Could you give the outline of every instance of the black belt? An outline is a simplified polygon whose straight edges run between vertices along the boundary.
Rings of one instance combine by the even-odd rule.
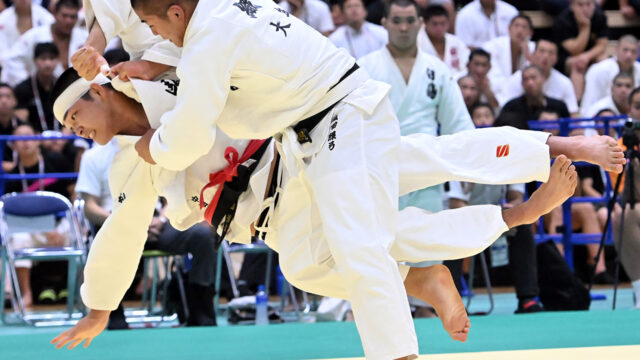
[[[309,134],[315,127],[341,100],[340,100],[316,114],[297,123],[293,128],[294,132],[296,133],[298,142],[302,144],[309,142],[313,142]],[[355,64],[341,77],[337,83],[332,86],[329,90],[330,91],[344,80],[358,69],[359,67],[357,63],[353,63]]]

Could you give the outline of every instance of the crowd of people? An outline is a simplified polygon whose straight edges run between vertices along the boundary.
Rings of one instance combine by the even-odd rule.
[[[640,86],[639,40],[630,33],[618,38],[614,54],[608,54],[609,32],[603,7],[616,7],[629,19],[640,15],[640,0],[560,0],[526,1],[478,0],[466,1],[434,0],[283,0],[278,5],[329,38],[335,46],[345,49],[372,78],[391,84],[390,101],[399,120],[402,135],[421,133],[448,135],[478,127],[509,126],[529,130],[529,120],[556,120],[562,118],[625,115],[640,122]],[[51,90],[58,76],[71,65],[71,56],[88,41],[89,34],[84,25],[83,4],[77,0],[5,0],[0,7],[0,134],[57,136],[72,133],[54,118]],[[10,141],[4,144],[2,171],[17,174],[79,171],[78,182],[58,179],[6,181],[5,193],[44,190],[53,191],[70,198],[81,196],[86,200],[86,216],[97,229],[109,215],[111,205],[107,175],[117,142],[101,148],[83,140]],[[212,231],[203,225],[181,233],[166,223],[161,200],[149,231],[150,247],[194,255],[189,284],[191,314],[190,325],[214,325],[216,317],[212,312],[214,256],[197,256],[214,253]],[[413,192],[400,198],[400,207],[415,206],[432,212],[475,204],[501,204],[505,208],[519,205],[528,193],[525,184],[506,186],[475,185],[457,182]],[[506,234],[512,274],[518,300],[517,312],[541,311],[533,226],[522,225]],[[636,293],[636,307],[640,307],[640,254],[638,209],[627,211],[623,233],[625,244],[622,261]],[[574,232],[597,233],[603,231],[608,211],[602,204],[577,203],[572,206]],[[64,281],[52,288],[45,286],[32,296],[31,262],[16,263],[25,305],[31,306],[34,301],[64,298]],[[18,247],[68,244],[68,226],[61,222],[55,232],[17,236],[13,239]],[[601,168],[581,168],[577,195],[602,196],[605,190]],[[522,10],[539,9],[554,15],[552,38],[537,35],[532,20]],[[598,245],[588,245],[584,263],[595,270],[597,284],[613,282],[603,259],[593,262]],[[117,38],[108,44],[105,57],[112,66],[129,59]],[[544,219],[546,233],[562,232],[562,212],[558,209]],[[462,260],[447,262],[455,278],[460,278],[463,266]],[[599,132],[594,129],[573,130],[572,135],[592,136]],[[614,224],[621,220],[619,205],[614,212]],[[427,267],[433,263],[414,264]]]

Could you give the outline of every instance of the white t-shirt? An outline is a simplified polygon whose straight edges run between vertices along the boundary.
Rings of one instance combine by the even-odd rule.
[[[570,79],[553,68],[549,77],[545,82],[543,86],[543,92],[545,96],[561,100],[565,103],[570,113],[578,113],[579,109],[573,87]],[[519,70],[508,78],[504,85],[496,96],[502,108],[507,102],[524,94],[524,90],[522,86],[522,72]]]
[[[331,14],[329,6],[324,2],[320,0],[304,0],[303,8],[299,16],[300,19],[321,33],[325,33],[334,30],[335,26]],[[293,14],[292,6],[286,1],[282,1],[278,5],[290,13]]]
[[[386,45],[388,41],[388,33],[382,26],[367,22],[365,22],[359,32],[347,25],[342,25],[328,37],[337,47],[346,49],[351,55],[357,59]]]
[[[11,6],[0,13],[0,60],[5,57],[6,52],[8,51],[12,44],[16,43],[21,34],[18,29],[17,22],[18,18],[14,7]],[[52,14],[47,10],[39,5],[32,4],[31,10],[32,22],[32,28],[48,25],[51,25],[55,20]]]
[[[470,51],[469,49],[460,38],[450,33],[445,33],[445,50],[444,59],[440,59],[449,67],[453,75],[456,76],[467,72],[467,64]],[[422,51],[435,57],[440,58],[432,43],[423,27],[418,34],[417,39],[418,48]]]
[[[617,115],[622,114],[615,104],[612,97],[609,95],[591,104],[584,104],[586,105],[581,112],[581,116],[585,118],[589,118],[594,117],[601,111],[606,109],[611,110]]]
[[[87,151],[83,155],[80,163],[80,167],[76,184],[75,191],[85,193],[99,198],[99,205],[108,211],[112,211],[113,201],[109,189],[108,179],[109,175],[109,170],[114,157],[118,150],[118,142],[116,136],[109,143],[103,146],[98,145]]]
[[[494,13],[488,18],[483,11],[479,0],[475,0],[462,8],[456,16],[455,33],[468,47],[481,47],[483,43],[497,37],[501,36],[508,35],[508,27],[512,18],[518,14],[518,10],[511,5],[501,0],[497,0]]]
[[[611,89],[614,77],[621,71],[616,57],[612,57],[604,60],[590,66],[585,75],[585,90],[582,99],[583,107],[587,108],[592,104],[601,99],[606,97],[611,94]],[[633,68],[634,87],[640,86],[640,63],[636,61]]]
[[[481,47],[491,55],[491,69],[488,75],[491,83],[496,85],[499,89],[501,84],[512,75],[512,70],[513,66],[512,62],[511,41],[510,36],[500,36],[502,37],[495,38],[483,44]],[[518,69],[520,70],[530,63],[521,55],[521,63]],[[530,53],[535,50],[535,43],[530,40],[528,45]]]

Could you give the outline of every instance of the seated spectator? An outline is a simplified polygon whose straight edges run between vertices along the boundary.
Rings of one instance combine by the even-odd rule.
[[[608,109],[612,111],[616,115],[625,114],[629,114],[629,96],[634,87],[634,81],[632,75],[626,72],[622,72],[614,77],[610,95],[603,98],[590,105],[587,110],[582,112],[582,117],[587,118],[595,117],[601,110]]]
[[[282,8],[298,18],[327,37],[335,28],[332,18],[331,12],[328,5],[323,0],[286,0],[277,4]]]
[[[489,127],[493,126],[495,119],[495,114],[493,108],[489,104],[485,103],[478,103],[471,108],[470,113],[472,120],[477,128]]]
[[[344,16],[341,5],[342,1],[340,0],[330,0],[329,5],[333,22],[336,28],[341,26],[344,25]]]
[[[579,115],[579,109],[574,90],[571,80],[553,67],[557,60],[557,48],[555,44],[547,40],[542,39],[537,42],[531,61],[532,64],[537,66],[542,71],[543,77],[543,91],[545,96],[561,100],[565,103],[569,111],[573,115]],[[519,70],[506,80],[506,83],[501,86],[497,95],[500,105],[503,106],[508,101],[521,95],[524,91],[522,87],[522,71]]]
[[[511,19],[518,14],[518,10],[511,5],[501,0],[474,0],[463,7],[457,14],[455,24],[455,34],[470,48],[480,48],[482,44],[497,37],[508,35],[508,27]]]
[[[563,101],[546,96],[543,92],[543,84],[544,79],[542,70],[537,65],[529,65],[522,72],[522,81],[521,85],[525,94],[512,100],[505,104],[496,122],[496,126],[512,126],[521,129],[529,129],[528,121],[537,119],[541,111],[546,110],[554,111],[562,118],[570,117],[567,107]]]
[[[480,93],[476,81],[473,77],[469,75],[465,75],[458,80],[458,84],[462,93],[465,104],[469,113],[471,113],[471,109],[480,102]]]
[[[476,82],[480,96],[480,101],[488,103],[496,109],[500,106],[495,94],[495,89],[488,75],[491,69],[491,55],[483,49],[478,48],[471,51],[467,65],[469,76],[473,77]]]
[[[366,15],[366,11],[364,7],[363,0],[344,0],[340,3],[344,17],[345,24],[337,28],[328,38],[338,47],[346,49],[353,57],[357,59],[384,46],[388,41],[388,36],[387,32],[382,26],[373,24],[365,21]]]
[[[521,13],[512,19],[509,28],[509,35],[495,38],[483,44],[482,48],[488,52],[491,56],[491,70],[489,74],[492,84],[501,84],[514,73],[529,64],[536,44],[530,40],[533,35],[533,25],[531,19],[526,15]]]
[[[161,209],[154,217],[149,227],[149,236],[145,245],[145,249],[159,250],[177,254],[185,254],[190,253],[193,257],[191,262],[186,289],[189,314],[186,320],[187,326],[216,326],[216,321],[213,306],[215,271],[217,258],[215,249],[216,239],[210,225],[204,222],[194,226],[185,231],[179,231],[172,227],[166,220]],[[109,172],[110,166],[118,149],[117,139],[113,139],[109,144],[92,148],[86,152],[82,158],[76,191],[81,194],[85,201],[85,213],[91,224],[98,228],[107,220],[113,206],[113,200],[109,188]],[[121,304],[118,309],[110,315],[109,329],[124,328],[128,327]],[[223,279],[228,279],[228,274]]]
[[[637,18],[640,14],[640,0],[619,0],[620,5],[620,9],[622,13],[625,18],[630,19]]]
[[[17,165],[7,173],[16,174],[35,174],[72,172],[73,170],[65,159],[58,154],[50,152],[43,152],[40,147],[41,143],[39,140],[12,141],[11,147],[17,152]],[[18,192],[27,192],[41,190],[56,192],[70,199],[75,181],[65,179],[43,178],[45,179],[23,180],[7,180],[5,187],[5,193]],[[37,134],[32,125],[25,123],[20,123],[14,131],[13,135],[32,136]]]
[[[543,311],[542,307],[536,299],[539,293],[537,274],[536,246],[531,225],[524,225],[515,228],[504,234],[508,245],[508,257],[507,262],[511,268],[511,272],[518,300],[518,307],[515,313],[529,313]],[[482,205],[486,204],[501,205],[505,208],[513,207],[523,202],[525,184],[501,185],[489,185],[455,182],[451,182],[448,194],[451,209],[471,205]],[[472,117],[475,127],[484,127],[493,125],[492,107],[487,104],[478,104],[473,108]],[[445,264],[450,268],[454,278],[460,278],[462,271],[462,260],[445,261]]]
[[[585,90],[582,98],[583,110],[586,110],[597,101],[609,95],[612,87],[612,82],[615,76],[621,72],[626,72],[633,75],[634,86],[640,85],[640,63],[637,61],[639,49],[638,39],[632,35],[625,35],[620,38],[616,47],[616,56],[611,58],[606,59],[589,67],[585,76]]]
[[[453,74],[465,72],[470,51],[461,39],[454,35],[447,32],[450,26],[450,21],[449,14],[443,6],[439,5],[431,5],[422,11],[422,16],[424,20],[424,26],[418,34],[417,40],[418,48],[422,51],[426,53],[437,57],[445,63],[451,70]]]
[[[17,102],[12,89],[8,84],[0,83],[0,135],[12,135],[15,129],[21,122],[19,118],[15,114],[15,109]],[[17,164],[17,160],[14,156],[13,151],[6,141],[3,146],[3,154],[2,163],[3,171],[7,172],[14,168]]]
[[[31,124],[38,133],[48,130],[57,130],[60,126],[53,116],[53,104],[51,96],[51,91],[56,79],[54,72],[59,63],[59,52],[57,46],[52,43],[41,43],[36,45],[34,52],[35,73],[15,87],[15,92],[18,103],[16,109],[16,115],[22,120]]]
[[[622,220],[622,213],[621,208],[616,209],[612,215],[612,226],[616,248],[620,253],[621,262],[625,270],[631,281],[635,302],[635,309],[640,309],[640,206],[636,206],[640,200],[640,162],[634,160],[634,195],[636,204],[635,208],[631,208],[630,204],[626,205],[624,220]],[[632,92],[630,96],[630,117],[636,122],[640,122],[640,87],[636,87]],[[619,192],[626,198],[629,198],[629,191],[626,187]],[[610,174],[612,182],[615,183],[617,179],[616,174]],[[620,221],[624,221],[624,226],[620,234]],[[636,135],[640,136],[640,131],[636,131]],[[624,178],[622,184],[628,184]],[[640,151],[640,148],[636,148],[635,151]],[[623,252],[619,250],[621,245]],[[621,146],[623,146],[622,142],[620,141]]]
[[[55,72],[55,77],[59,76],[69,65],[72,54],[83,45],[88,35],[87,31],[83,28],[76,26],[78,16],[79,6],[76,0],[59,0],[55,6],[55,20],[53,24],[31,29],[22,35],[3,58],[3,70],[1,75],[2,81],[14,86],[23,81],[34,71],[35,66],[33,62],[34,49],[38,43],[53,42],[59,49],[59,65]]]
[[[590,64],[604,59],[607,42],[607,19],[603,12],[596,8],[595,0],[572,0],[569,8],[559,15],[555,20],[553,30],[554,38],[559,50],[556,68],[569,76],[573,85],[577,99],[581,99],[584,91],[584,76]]]
[[[30,29],[49,25],[54,22],[54,18],[51,13],[41,6],[36,4],[32,4],[32,0],[16,0],[12,6],[4,10],[0,13],[0,65],[4,56],[7,52],[11,44],[16,43],[19,37]]]

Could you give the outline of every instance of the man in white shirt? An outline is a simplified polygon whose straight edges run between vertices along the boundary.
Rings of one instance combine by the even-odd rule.
[[[555,43],[547,40],[539,40],[536,45],[532,58],[531,63],[537,66],[541,69],[545,79],[543,87],[543,94],[549,97],[561,100],[565,103],[572,116],[578,116],[579,110],[573,86],[570,79],[557,70],[553,68],[557,60],[557,47]],[[522,71],[519,70],[508,78],[506,82],[497,95],[498,101],[502,107],[511,99],[518,97],[524,93],[522,85]]]
[[[35,67],[33,59],[33,54],[35,47],[38,43],[52,42],[56,44],[60,53],[59,57],[60,61],[54,75],[59,76],[70,64],[70,58],[73,53],[82,46],[87,37],[87,31],[76,26],[79,9],[75,0],[60,0],[56,5],[55,20],[53,24],[31,29],[21,36],[18,40],[3,57],[3,70],[1,75],[2,81],[14,86],[28,77],[33,71]]]
[[[621,72],[614,77],[610,92],[611,94],[592,104],[580,115],[585,118],[590,118],[596,116],[601,111],[606,109],[613,111],[616,115],[627,114],[629,113],[629,96],[634,87],[634,79],[629,73]]]
[[[463,40],[468,47],[473,48],[479,48],[484,43],[496,37],[508,35],[508,27],[511,19],[518,14],[518,10],[511,5],[501,0],[473,0],[459,11],[456,17],[455,34]]]
[[[493,84],[501,84],[515,72],[522,69],[530,62],[532,54],[535,48],[535,43],[529,40],[533,34],[533,26],[530,18],[527,15],[519,14],[511,20],[509,27],[509,35],[495,38],[483,44],[482,48],[491,54],[491,70],[488,75]]]
[[[335,28],[329,7],[323,0],[286,0],[279,3],[278,5],[327,37]]]
[[[613,79],[619,72],[627,72],[631,74],[634,80],[634,86],[640,85],[640,64],[637,60],[638,56],[639,46],[638,39],[632,35],[624,35],[619,40],[616,49],[616,56],[591,65],[587,71],[585,77],[585,89],[582,100],[584,111],[594,103],[610,94]]]
[[[11,45],[15,43],[21,35],[30,29],[51,24],[55,21],[52,14],[40,5],[32,4],[31,0],[15,0],[12,6],[4,10],[0,14],[0,61]]]
[[[454,74],[465,72],[469,54],[469,49],[459,37],[448,32],[450,25],[450,20],[448,11],[442,5],[431,5],[422,11],[422,16],[424,20],[424,26],[418,34],[417,39],[418,48],[422,51],[430,55],[436,56],[446,64]]]
[[[387,31],[381,26],[365,21],[367,13],[362,0],[344,0],[339,3],[344,15],[345,24],[337,28],[334,32],[329,35],[329,39],[338,47],[343,48],[349,51],[350,55],[357,59],[371,52],[379,49],[387,43],[388,39]]]

